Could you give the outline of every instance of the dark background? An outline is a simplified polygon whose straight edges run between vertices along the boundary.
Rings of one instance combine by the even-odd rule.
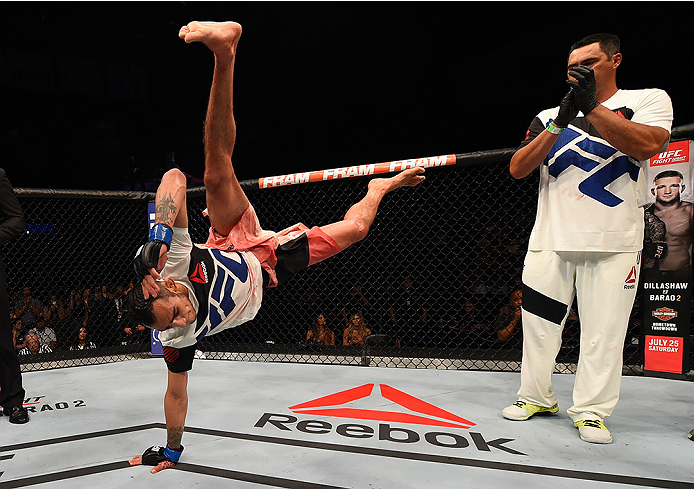
[[[238,20],[244,27],[237,58],[235,101],[238,135],[234,162],[239,179],[410,158],[517,146],[532,118],[542,109],[557,105],[566,90],[564,72],[569,44],[590,33],[605,31],[621,36],[624,59],[617,82],[624,89],[659,87],[671,94],[675,112],[674,126],[694,122],[694,104],[691,97],[691,4],[687,2],[541,2],[441,2],[305,2],[138,2],[116,3],[92,2],[0,2],[3,33],[0,49],[0,162],[15,187],[99,189],[154,189],[155,179],[175,162],[198,184],[203,172],[202,129],[214,58],[203,44],[187,45],[176,36],[180,27],[192,20]]]

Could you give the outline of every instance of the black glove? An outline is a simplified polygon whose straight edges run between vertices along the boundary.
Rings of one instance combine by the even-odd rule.
[[[658,259],[662,258],[666,253],[668,249],[667,243],[663,242],[655,242],[645,241],[643,248],[643,254],[648,258],[653,258]]]
[[[584,115],[588,115],[594,108],[600,105],[596,97],[596,82],[593,69],[585,66],[575,66],[568,74],[576,80],[567,79],[567,82],[573,89],[575,93],[575,102],[579,109]]]
[[[576,118],[579,110],[575,103],[574,89],[570,89],[568,93],[563,98],[560,104],[558,114],[552,123],[555,127],[566,128],[571,121]]]
[[[179,449],[172,448],[167,445],[166,447],[152,446],[145,451],[142,456],[142,464],[145,465],[157,466],[160,462],[167,461],[177,463],[181,455],[184,448],[182,445]]]
[[[137,280],[141,281],[145,276],[149,274],[149,268],[156,268],[158,263],[162,246],[166,246],[165,241],[155,240],[146,243],[139,248],[133,261],[134,272]]]

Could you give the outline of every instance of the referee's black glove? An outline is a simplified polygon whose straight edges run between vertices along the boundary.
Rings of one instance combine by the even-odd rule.
[[[584,66],[575,66],[568,74],[576,80],[567,79],[567,82],[573,89],[575,93],[575,102],[579,109],[584,115],[588,115],[596,107],[600,105],[596,97],[596,82],[594,72],[592,68]]]
[[[568,93],[563,98],[560,104],[558,114],[552,123],[555,127],[566,128],[571,121],[577,116],[579,110],[575,103],[575,97],[573,89],[570,89]]]

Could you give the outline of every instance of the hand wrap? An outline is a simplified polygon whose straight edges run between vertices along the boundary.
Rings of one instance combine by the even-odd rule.
[[[178,462],[184,448],[182,445],[179,449],[172,448],[167,445],[166,447],[154,446],[149,447],[142,455],[142,465],[148,465],[155,466],[164,461],[169,461],[174,463]]]
[[[137,280],[140,281],[149,274],[149,268],[156,268],[160,255],[161,247],[166,244],[161,241],[149,241],[138,249],[133,261],[134,272]]]
[[[141,280],[148,274],[151,267],[156,269],[159,259],[162,245],[166,245],[168,251],[170,249],[173,233],[172,228],[162,223],[157,223],[152,228],[150,232],[150,241],[139,248],[136,253],[133,264],[135,275],[137,280]]]
[[[161,223],[157,223],[151,228],[149,237],[150,241],[161,241],[167,245],[167,250],[171,249],[170,248],[173,235],[173,229],[169,226],[165,224]]]

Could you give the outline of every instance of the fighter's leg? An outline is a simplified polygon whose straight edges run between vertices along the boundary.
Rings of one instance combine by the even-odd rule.
[[[347,212],[343,220],[319,228],[333,239],[342,250],[364,238],[367,234],[374,221],[380,202],[386,194],[398,188],[406,186],[415,186],[426,178],[422,175],[424,168],[416,167],[404,171],[390,178],[376,178],[369,181],[368,191],[365,197],[351,207]]]
[[[233,111],[233,81],[234,67],[237,45],[242,32],[241,26],[233,22],[216,23],[212,22],[192,22],[180,29],[179,36],[187,42],[203,42],[215,55],[215,66],[205,124],[205,168],[204,181],[206,188],[207,209],[212,225],[219,234],[226,236],[237,223],[249,206],[249,202],[236,177],[232,164],[232,156],[236,135],[236,127]]]

